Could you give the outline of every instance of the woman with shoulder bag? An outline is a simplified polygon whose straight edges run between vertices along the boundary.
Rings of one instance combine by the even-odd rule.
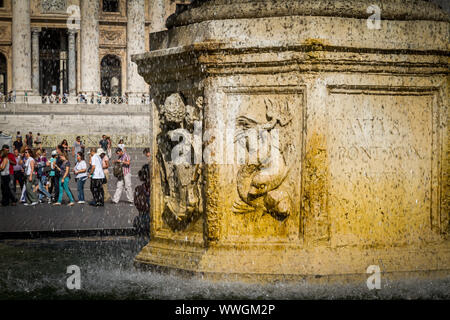
[[[62,159],[62,163],[60,167],[56,166],[56,167],[60,172],[61,178],[59,182],[59,194],[58,201],[53,205],[61,205],[63,194],[63,192],[65,192],[69,198],[70,202],[67,206],[73,206],[74,204],[74,199],[70,190],[68,186],[70,179],[70,163],[68,159],[67,153],[63,152],[60,156],[61,161]]]
[[[26,190],[25,195],[26,203],[23,205],[33,206],[38,204],[38,195],[35,189],[38,187],[38,183],[37,178],[35,172],[36,163],[34,159],[34,155],[32,149],[26,149],[25,151],[26,161],[25,165],[26,183]]]
[[[84,154],[82,152],[78,152],[77,155],[77,162],[73,170],[75,175],[76,175],[75,179],[77,183],[78,197],[78,204],[83,204],[85,203],[84,192],[84,185],[88,178],[87,169],[87,165],[84,158]]]

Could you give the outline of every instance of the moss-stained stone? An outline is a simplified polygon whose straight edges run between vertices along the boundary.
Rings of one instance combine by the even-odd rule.
[[[154,160],[152,202],[152,239],[136,258],[137,264],[203,274],[214,278],[231,276],[246,280],[313,278],[317,275],[350,277],[365,274],[368,265],[381,265],[383,271],[399,275],[416,274],[450,273],[450,244],[448,240],[449,151],[448,122],[449,71],[448,62],[449,17],[432,3],[424,1],[386,1],[379,4],[382,10],[381,29],[370,29],[367,24],[369,1],[274,1],[270,0],[238,1],[213,0],[196,2],[192,7],[171,17],[168,30],[160,33],[150,52],[133,56],[140,73],[150,85],[160,116],[153,150],[160,150],[161,157]],[[171,149],[165,141],[176,132],[193,132],[193,120],[201,121],[200,151],[217,161],[200,165],[201,176],[189,175],[194,165],[167,165]],[[183,230],[172,228],[160,218],[167,209],[183,213],[201,212],[201,217]],[[257,157],[251,161],[252,139],[271,150],[270,157],[259,149]],[[176,107],[166,101],[174,94],[183,97]],[[167,110],[177,111],[177,116],[168,121]],[[248,156],[237,162],[238,149]]]

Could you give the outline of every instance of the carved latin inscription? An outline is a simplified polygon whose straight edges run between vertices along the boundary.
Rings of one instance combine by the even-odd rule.
[[[390,241],[403,243],[424,237],[431,229],[430,225],[432,164],[433,130],[433,96],[427,93],[423,95],[393,92],[392,95],[372,93],[362,94],[339,93],[331,95],[329,112],[330,120],[330,138],[328,142],[330,153],[330,212],[333,216],[331,224],[335,236],[333,240],[338,244],[373,243]]]

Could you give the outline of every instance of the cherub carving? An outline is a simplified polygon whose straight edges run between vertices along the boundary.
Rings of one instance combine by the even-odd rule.
[[[192,135],[194,128],[194,122],[201,119],[203,98],[198,96],[195,106],[186,105],[182,96],[178,93],[174,93],[167,97],[163,105],[160,105],[160,118],[161,132],[157,138],[158,147],[157,158],[160,165],[160,169],[161,181],[164,194],[164,204],[163,219],[173,231],[185,229],[194,219],[200,215],[202,208],[202,201],[200,188],[201,170],[201,164],[194,164],[187,158],[185,162],[178,159],[172,159],[172,152],[176,145],[181,145],[176,137],[182,137],[184,142],[182,145],[184,152],[190,154],[192,146]]]

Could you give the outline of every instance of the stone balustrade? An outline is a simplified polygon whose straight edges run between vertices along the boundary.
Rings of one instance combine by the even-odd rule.
[[[24,133],[31,131],[35,135],[39,132],[44,146],[56,147],[64,139],[68,140],[71,145],[77,136],[81,136],[87,147],[96,147],[103,134],[110,136],[115,146],[120,139],[124,139],[126,146],[140,148],[149,147],[151,134],[152,122],[151,117],[152,109],[149,105],[141,104],[83,104],[61,103],[57,104],[13,103],[0,103],[0,130],[9,135],[15,137],[17,131]]]
[[[127,95],[119,96],[90,96],[80,95],[75,97],[73,96],[67,96],[51,95],[39,96],[37,100],[33,98],[33,102],[29,101],[25,95],[23,101],[18,101],[15,95],[2,95],[0,98],[0,103],[27,103],[40,104],[38,103],[47,104],[98,104],[102,105],[111,104],[128,104],[130,103],[134,105],[139,104],[150,104],[150,95],[143,95],[141,98],[134,99],[132,103]]]

